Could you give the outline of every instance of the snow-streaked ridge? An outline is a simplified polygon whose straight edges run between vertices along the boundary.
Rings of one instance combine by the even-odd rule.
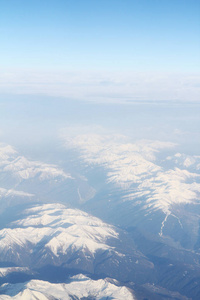
[[[118,234],[113,227],[103,222],[99,219],[79,210],[66,208],[64,205],[58,204],[46,204],[44,205],[39,205],[25,211],[25,215],[23,219],[15,222],[11,224],[11,228],[6,228],[0,231],[0,253],[4,253],[10,249],[14,249],[15,246],[22,248],[25,248],[29,243],[36,247],[42,240],[44,244],[43,248],[51,251],[54,255],[59,257],[60,254],[65,254],[70,250],[79,250],[84,251],[86,250],[93,254],[98,250],[112,250],[112,248],[106,244],[107,239],[112,238],[117,238]]]
[[[115,135],[95,134],[84,134],[70,135],[63,130],[62,137],[67,147],[79,149],[82,158],[88,163],[103,166],[107,171],[107,182],[116,184],[120,188],[125,191],[123,201],[129,200],[135,202],[138,198],[142,199],[143,209],[154,210],[162,210],[166,215],[170,214],[173,209],[173,205],[177,205],[189,203],[193,203],[200,200],[200,185],[199,181],[200,175],[196,173],[185,170],[186,167],[192,164],[200,158],[198,157],[184,157],[181,169],[176,167],[169,169],[163,168],[156,158],[157,153],[164,149],[174,148],[175,144],[169,142],[165,142],[145,140],[138,141],[134,143],[130,142],[127,137]],[[175,156],[180,159],[184,156],[180,154]],[[167,156],[166,162],[172,159]],[[197,162],[196,169],[200,168]]]
[[[10,189],[0,188],[0,198],[3,197],[15,196],[26,197],[32,197],[35,195],[21,191],[13,190],[15,189]]]
[[[3,277],[11,273],[20,272],[28,273],[30,272],[29,268],[25,267],[3,267],[5,268],[0,268],[0,277]]]
[[[128,288],[124,287],[117,286],[113,284],[106,280],[101,279],[96,281],[82,275],[71,277],[71,281],[68,283],[61,283],[55,284],[44,281],[36,280],[32,280],[26,283],[12,284],[5,284],[1,286],[0,291],[1,294],[0,297],[1,300],[13,299],[18,300],[32,300],[34,299],[49,300],[53,298],[63,300],[71,300],[73,296],[81,299],[84,297],[92,297],[98,300],[103,299],[121,300],[123,299],[130,300],[134,300],[135,298],[129,290]]]
[[[36,177],[37,175],[40,180],[53,179],[59,177],[63,179],[68,179],[66,178],[72,179],[71,175],[69,174],[68,174],[58,167],[56,165],[43,163],[38,161],[29,160],[25,157],[24,156],[20,156],[15,149],[8,145],[4,145],[0,144],[0,172],[8,172],[12,174],[14,176],[22,180],[25,180]]]

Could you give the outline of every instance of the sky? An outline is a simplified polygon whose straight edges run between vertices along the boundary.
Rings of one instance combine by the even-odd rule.
[[[142,100],[170,100],[199,101],[200,86],[200,2],[196,0],[99,0],[28,0],[1,0],[0,5],[0,94],[43,94],[78,99],[102,101],[113,101]]]

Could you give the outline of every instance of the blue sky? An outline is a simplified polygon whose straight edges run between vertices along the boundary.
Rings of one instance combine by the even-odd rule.
[[[1,63],[2,67],[31,68],[45,68],[89,69],[96,70],[100,69],[137,71],[142,70],[155,71],[199,71],[200,63],[200,1],[190,0],[145,0],[136,1],[132,0],[88,0],[57,0],[38,0],[21,1],[11,0],[2,0],[0,12],[1,54]]]
[[[168,73],[187,74],[199,73],[200,65],[200,0],[83,0],[16,0],[2,0],[0,4],[0,38],[1,42],[0,53],[0,65],[2,72],[24,72],[30,70],[37,72],[102,72],[131,72],[135,73],[140,72],[151,74],[164,74]],[[200,85],[195,80],[194,85]]]

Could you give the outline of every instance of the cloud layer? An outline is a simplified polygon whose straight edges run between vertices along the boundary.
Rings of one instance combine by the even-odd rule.
[[[13,70],[9,71],[0,71],[0,94],[25,94],[32,95],[39,94],[51,96],[59,96],[73,99],[101,102],[108,102],[121,103],[133,101],[173,101],[200,101],[200,75],[197,73],[186,74],[182,73],[155,73],[150,72],[146,73],[126,72],[92,72],[86,71],[75,72],[53,71],[45,72],[34,71]]]

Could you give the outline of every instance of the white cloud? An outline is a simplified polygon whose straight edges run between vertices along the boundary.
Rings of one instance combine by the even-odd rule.
[[[113,73],[105,72],[75,72],[53,71],[47,72],[15,70],[16,71],[0,71],[0,93],[17,94],[41,94],[45,95],[66,97],[72,99],[76,99],[101,102],[117,102],[121,103],[129,101],[162,100],[169,100],[200,101],[200,74],[162,73],[151,73],[117,72]]]

